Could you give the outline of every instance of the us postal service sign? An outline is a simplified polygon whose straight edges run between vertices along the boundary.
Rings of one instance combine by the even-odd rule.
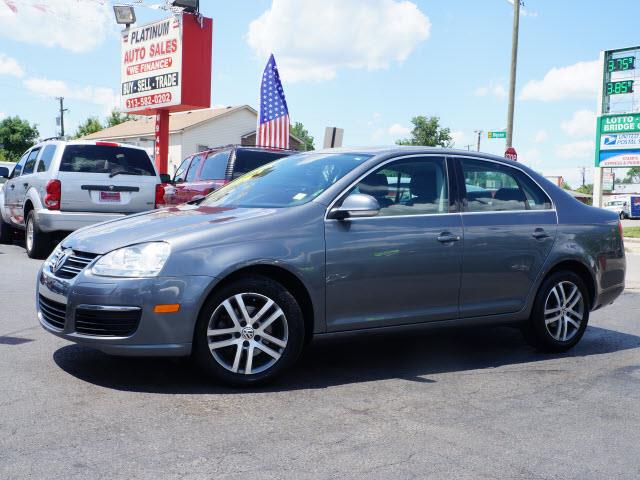
[[[138,112],[144,110],[165,108],[181,104],[182,80],[182,26],[180,18],[171,17],[160,21],[124,31],[122,35],[121,52],[121,109],[126,112]]]

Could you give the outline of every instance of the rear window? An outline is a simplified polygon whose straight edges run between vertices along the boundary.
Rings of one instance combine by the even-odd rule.
[[[242,150],[240,149],[236,151],[236,159],[234,165],[234,169],[232,178],[234,179],[248,172],[288,155],[285,153],[251,150]]]
[[[124,174],[146,176],[155,176],[155,172],[149,156],[144,150],[122,147],[117,147],[97,145],[67,145],[62,156],[60,171],[69,172]]]

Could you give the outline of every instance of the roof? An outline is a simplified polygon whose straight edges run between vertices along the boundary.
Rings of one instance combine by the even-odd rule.
[[[195,110],[184,112],[178,112],[170,115],[170,124],[169,129],[170,133],[182,132],[186,129],[208,121],[240,110],[247,109],[257,115],[256,111],[248,105],[242,105],[240,106]],[[138,119],[130,120],[114,126],[106,128],[97,132],[81,137],[81,140],[87,140],[136,137],[154,135],[155,129],[155,117],[151,116],[145,116]]]
[[[591,194],[583,193],[576,191],[564,189],[564,191],[575,198],[592,198],[592,196]]]

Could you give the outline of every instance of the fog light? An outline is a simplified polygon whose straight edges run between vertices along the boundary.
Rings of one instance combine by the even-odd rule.
[[[180,308],[180,304],[159,304],[154,306],[154,313],[173,313],[178,312]]]

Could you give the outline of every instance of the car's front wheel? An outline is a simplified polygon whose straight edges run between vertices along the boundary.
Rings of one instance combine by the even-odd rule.
[[[552,274],[543,282],[537,294],[531,316],[524,328],[525,336],[532,345],[544,351],[555,352],[563,352],[573,347],[580,341],[587,327],[589,316],[589,298],[585,284],[581,277],[570,271],[560,271]]]
[[[35,212],[32,210],[27,214],[25,240],[25,245],[27,254],[30,258],[39,259],[45,259],[51,252],[53,246],[50,234],[43,232],[40,230],[36,220]]]
[[[255,385],[272,380],[297,360],[304,343],[304,322],[301,308],[291,293],[278,282],[262,276],[247,276],[234,281],[217,291],[205,304],[197,322],[194,341],[194,355],[199,364],[212,376],[228,384],[239,386]]]

